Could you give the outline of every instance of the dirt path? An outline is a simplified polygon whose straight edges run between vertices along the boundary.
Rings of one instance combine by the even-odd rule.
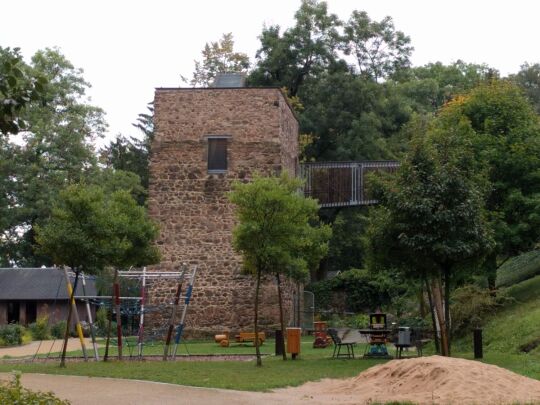
[[[35,355],[39,346],[39,353],[42,354],[60,352],[62,349],[63,340],[46,340],[41,342],[39,341],[34,341],[26,345],[21,346],[0,348],[0,359],[5,356],[16,357],[31,356]],[[81,348],[79,338],[70,338],[68,341],[68,346],[67,350],[70,351],[78,350]],[[89,354],[91,353],[92,347],[91,339],[87,338],[86,337],[85,342]]]
[[[133,380],[91,377],[47,375],[41,374],[23,374],[22,379],[23,385],[29,389],[43,391],[52,391],[60,398],[70,400],[73,405],[93,405],[98,404],[135,405],[158,404],[162,405],[183,404],[203,404],[208,405],[230,403],[237,405],[260,404],[283,404],[279,398],[273,399],[272,394],[191,387],[162,383]],[[0,380],[10,378],[9,374],[0,373]]]

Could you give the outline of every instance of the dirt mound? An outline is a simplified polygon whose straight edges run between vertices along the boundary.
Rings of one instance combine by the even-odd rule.
[[[346,380],[325,380],[315,383],[309,383],[297,388],[288,389],[289,394],[303,398],[309,397],[318,402],[324,403],[332,401],[338,403],[362,404],[378,401],[410,401],[421,404],[491,404],[536,403],[540,402],[540,381],[521,376],[505,369],[475,361],[437,356],[410,359],[396,360],[370,368],[357,376]]]

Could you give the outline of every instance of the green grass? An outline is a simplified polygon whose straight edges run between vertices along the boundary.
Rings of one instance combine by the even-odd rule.
[[[510,259],[499,268],[497,272],[497,279],[496,281],[497,287],[507,287],[521,282],[536,276],[540,274],[540,250],[534,250],[529,252],[528,252]]]
[[[333,348],[319,349],[312,349],[312,337],[303,338],[301,357],[296,360],[281,361],[281,357],[270,356],[263,359],[263,368],[257,368],[253,361],[212,361],[190,362],[186,361],[172,362],[151,361],[141,362],[124,361],[69,363],[66,368],[59,368],[58,364],[0,364],[0,372],[7,372],[15,369],[23,372],[78,375],[137,379],[196,386],[258,391],[263,391],[281,387],[301,385],[306,382],[327,378],[341,378],[353,376],[366,369],[383,361],[381,360],[331,360]],[[209,349],[216,354],[231,349],[251,353],[255,352],[252,347],[228,348],[219,348],[215,343],[205,342],[188,343],[189,353],[208,353]],[[361,344],[357,349],[359,357],[364,350]],[[273,348],[273,341],[268,341],[265,346]]]
[[[513,300],[495,313],[487,320],[483,328],[484,351],[488,353],[500,353],[504,355],[514,354],[521,355],[520,347],[540,337],[540,276],[535,277],[509,287],[505,291]],[[454,347],[461,352],[472,352],[472,336],[467,336],[456,341]],[[532,358],[536,358],[536,362],[540,360],[540,347],[530,352],[528,357],[520,357],[525,363]]]

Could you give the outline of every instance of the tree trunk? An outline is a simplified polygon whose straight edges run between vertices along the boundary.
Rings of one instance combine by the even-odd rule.
[[[433,334],[436,353],[440,354],[441,353],[437,326],[436,316],[431,291],[428,280],[426,277],[425,282],[426,289],[427,291],[429,304],[430,308],[430,312],[432,320]]]
[[[262,366],[262,360],[260,351],[258,333],[259,333],[258,326],[258,317],[259,295],[261,275],[261,269],[257,268],[257,273],[256,283],[255,302],[254,325],[255,338],[254,340],[256,352],[256,364],[258,367]]]
[[[447,337],[448,341],[448,356],[451,356],[451,343],[452,333],[451,329],[450,308],[450,269],[447,265],[444,269],[444,286],[445,284],[444,302],[445,316]]]
[[[283,360],[287,360],[287,355],[286,355],[284,338],[285,332],[285,326],[283,309],[282,294],[280,281],[280,277],[279,273],[276,273],[276,277],[278,294],[279,307],[280,317],[281,336],[280,342],[278,342],[281,347]]]
[[[496,286],[497,264],[497,254],[495,253],[491,253],[486,259],[485,264],[488,287],[491,291],[495,291]]]
[[[424,293],[424,288],[422,284],[420,284],[418,292],[419,308],[420,317],[423,319],[426,315],[426,309]]]
[[[447,327],[445,317],[445,312],[443,306],[443,295],[440,277],[436,279],[432,280],[431,286],[432,294],[433,301],[436,314],[440,329],[441,339],[441,354],[444,356],[449,356],[448,347],[448,342]]]
[[[72,291],[68,303],[68,311],[66,328],[65,332],[61,358],[60,367],[65,367],[65,361],[68,342],[69,336],[71,319],[72,315],[72,311],[73,307],[72,302],[74,298],[78,282],[79,275],[79,271],[75,268],[75,279]]]

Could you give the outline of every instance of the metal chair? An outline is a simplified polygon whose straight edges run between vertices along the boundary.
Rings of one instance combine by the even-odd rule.
[[[344,341],[343,339],[339,337],[338,332],[336,329],[331,328],[327,331],[331,338],[334,344],[334,349],[333,353],[332,358],[346,357],[350,359],[351,358],[355,359],[354,352],[354,348],[355,342],[348,341]],[[340,352],[342,346],[346,346],[347,351],[346,355],[345,353],[341,354]],[[337,355],[336,353],[337,350]]]

